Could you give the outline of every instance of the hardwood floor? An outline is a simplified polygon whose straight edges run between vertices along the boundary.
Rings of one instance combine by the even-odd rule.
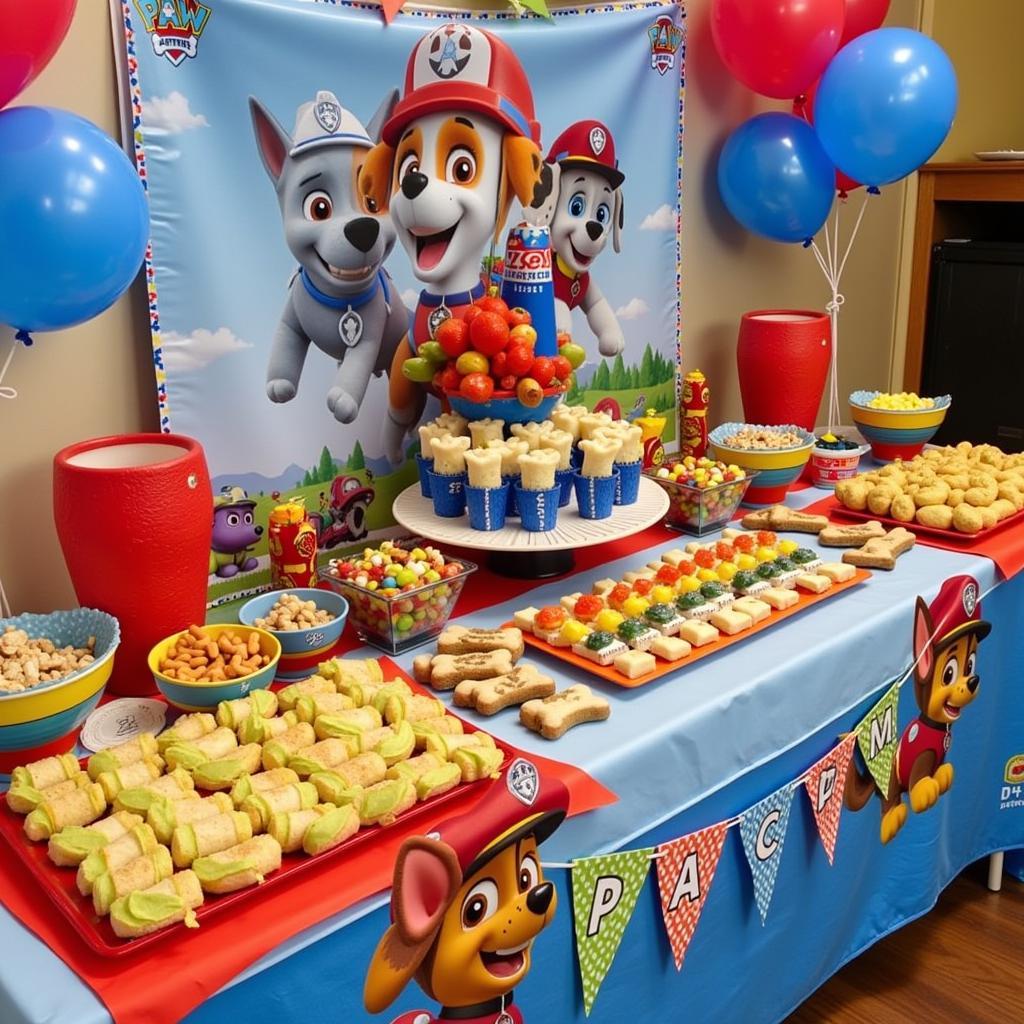
[[[1024,885],[1006,876],[1001,893],[990,893],[985,886],[986,861],[971,866],[945,890],[934,911],[885,939],[846,966],[787,1019],[786,1024],[1013,1024],[1024,1020]]]

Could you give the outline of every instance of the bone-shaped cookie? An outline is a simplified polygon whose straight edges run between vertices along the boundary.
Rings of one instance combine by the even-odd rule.
[[[820,544],[824,546],[841,547],[860,547],[872,539],[885,537],[886,529],[879,520],[870,520],[865,522],[843,526],[830,525],[820,531],[818,538]]]
[[[608,701],[594,694],[587,685],[577,684],[546,698],[528,701],[520,708],[520,720],[528,728],[549,740],[558,739],[571,728],[582,723],[607,719],[610,715],[610,705]]]
[[[413,664],[414,679],[422,683],[428,683],[436,690],[450,690],[465,679],[487,679],[510,672],[513,667],[513,657],[507,649],[491,651],[460,654],[440,654],[433,657],[426,655],[415,657]]]
[[[555,693],[555,683],[553,679],[542,674],[533,665],[521,664],[509,673],[486,680],[465,680],[457,685],[453,694],[453,703],[457,706],[474,708],[483,715],[491,715],[507,707],[550,696]]]
[[[497,650],[508,650],[514,663],[523,654],[524,646],[522,631],[515,627],[507,627],[491,629],[450,625],[438,637],[437,648],[438,654],[464,654],[478,652],[486,653]]]
[[[891,570],[895,568],[897,558],[906,551],[913,547],[916,540],[915,535],[901,526],[890,531],[883,537],[875,537],[869,540],[860,549],[844,552],[842,558],[843,562],[859,567]]]

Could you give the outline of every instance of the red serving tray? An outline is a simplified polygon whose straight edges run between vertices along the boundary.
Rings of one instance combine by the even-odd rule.
[[[570,648],[554,646],[524,630],[523,639],[526,644],[564,662],[616,685],[627,688],[637,688],[676,672],[735,644],[741,643],[811,607],[860,585],[871,577],[870,571],[858,568],[850,580],[836,584],[820,594],[797,591],[799,598],[797,603],[786,609],[772,611],[769,617],[757,623],[753,627],[735,635],[721,634],[714,642],[692,650],[685,658],[670,662],[657,658],[657,667],[647,674],[631,679],[623,675],[612,665],[602,666],[573,652]],[[515,625],[509,621],[505,627]]]
[[[135,939],[122,939],[115,935],[108,918],[95,915],[91,897],[82,897],[76,886],[76,869],[56,867],[47,857],[47,843],[32,843],[25,838],[23,827],[24,817],[8,809],[6,801],[0,801],[0,834],[36,880],[44,893],[68,921],[87,946],[101,955],[117,957],[133,954],[173,934],[178,934],[178,927],[171,926]],[[240,901],[257,896],[268,888],[277,888],[295,880],[304,880],[307,875],[314,876],[320,865],[375,839],[384,826],[363,828],[346,842],[315,858],[299,853],[284,854],[281,869],[270,875],[262,885],[223,895],[206,895],[203,905],[196,910],[197,919],[202,923],[221,914]],[[453,810],[468,795],[489,782],[483,781],[462,784],[449,792],[417,805],[400,818],[403,823],[432,820],[437,810]],[[388,658],[380,658],[385,678],[401,677],[418,693],[437,696],[413,680]],[[502,768],[508,763],[512,753],[508,747],[496,740],[496,745],[505,755]],[[462,719],[466,733],[478,731],[476,726]]]
[[[998,522],[995,526],[973,534],[969,534],[954,530],[949,530],[923,525],[917,522],[902,522],[891,517],[876,515],[867,510],[860,511],[849,509],[833,498],[833,504],[822,510],[822,514],[841,517],[859,521],[877,520],[888,527],[903,527],[917,534],[924,534],[937,537],[956,544],[967,545],[986,538],[1011,526],[1024,523],[1024,509]]]

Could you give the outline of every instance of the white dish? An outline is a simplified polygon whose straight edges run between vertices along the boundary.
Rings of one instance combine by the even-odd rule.
[[[1024,161],[1024,150],[994,150],[992,151],[978,151],[974,154],[977,159],[984,161]]]

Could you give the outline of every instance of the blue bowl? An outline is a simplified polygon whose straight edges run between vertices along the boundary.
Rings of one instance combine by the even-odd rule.
[[[508,423],[540,422],[547,419],[554,408],[563,398],[564,390],[553,392],[547,391],[539,404],[531,408],[522,404],[514,394],[498,395],[483,403],[473,402],[456,393],[447,393],[446,396],[453,410],[469,420],[474,421],[490,417],[501,419]]]
[[[281,645],[275,636],[268,631],[244,625],[224,624],[210,624],[203,627],[205,633],[215,642],[223,632],[234,633],[245,639],[252,633],[259,634],[261,652],[270,656],[270,662],[260,670],[247,676],[222,682],[186,681],[171,678],[160,671],[159,666],[182,633],[177,633],[155,645],[148,655],[148,665],[158,689],[172,705],[186,711],[209,711],[222,701],[243,697],[253,690],[268,688],[274,680],[281,655]]]
[[[255,619],[264,618],[280,597],[286,593],[295,595],[302,601],[313,600],[319,608],[331,613],[336,617],[327,623],[307,629],[292,631],[281,631],[262,626],[279,641],[282,653],[282,669],[286,669],[289,656],[300,656],[305,659],[328,651],[336,645],[344,628],[349,609],[348,602],[341,595],[331,591],[315,588],[287,588],[255,597],[244,604],[238,614],[239,622],[246,626],[255,627]]]

